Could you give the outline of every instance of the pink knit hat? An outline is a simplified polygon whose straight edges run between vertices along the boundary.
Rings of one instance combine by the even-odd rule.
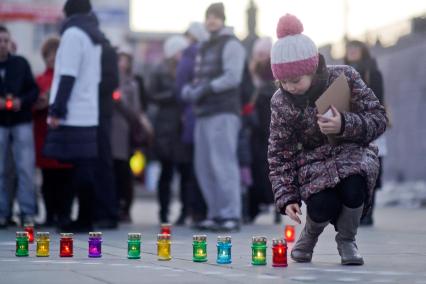
[[[277,27],[277,34],[278,40],[273,46],[271,52],[271,64],[274,77],[278,80],[282,80],[315,73],[316,69],[317,69],[319,57],[317,48],[315,44],[308,36],[301,34],[303,31],[303,26],[298,18],[290,14],[286,14],[280,18]]]

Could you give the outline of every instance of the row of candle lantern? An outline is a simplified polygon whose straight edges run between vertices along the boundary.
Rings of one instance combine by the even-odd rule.
[[[272,246],[272,266],[283,267],[287,266],[287,243],[283,237],[278,239],[273,239]],[[267,237],[252,237],[252,265],[266,265]],[[230,236],[219,236],[217,240],[217,257],[216,262],[219,264],[227,264],[232,263],[232,254],[231,252],[232,244]],[[207,262],[207,235],[193,235],[193,262]],[[157,251],[158,259],[166,261],[172,259],[171,254],[171,243],[170,234],[158,234],[157,239]],[[102,232],[90,232],[88,243],[88,256],[94,258],[102,256]],[[128,233],[128,259],[139,259],[141,256],[141,233]],[[48,257],[50,250],[50,240],[48,232],[37,232],[36,237],[36,256],[41,257]],[[16,256],[29,256],[29,234],[26,232],[16,232]],[[60,242],[60,257],[73,257],[73,233],[61,233]]]
[[[285,225],[284,235],[286,242],[293,242],[295,239],[295,227],[291,225]],[[32,243],[34,242],[34,227],[31,223],[30,225],[25,225],[25,231],[28,233],[29,237],[29,242]],[[166,234],[171,235],[171,225],[169,224],[161,224],[160,234]]]

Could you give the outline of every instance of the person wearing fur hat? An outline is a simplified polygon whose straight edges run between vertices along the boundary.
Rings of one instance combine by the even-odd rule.
[[[197,179],[208,208],[207,219],[199,224],[200,229],[228,231],[238,231],[241,217],[241,195],[239,166],[237,152],[238,135],[241,126],[240,115],[241,106],[240,97],[240,88],[245,60],[245,50],[230,28],[225,26],[225,13],[223,3],[212,3],[206,11],[205,18],[206,29],[209,33],[209,39],[203,43],[198,52],[195,67],[195,74],[193,82],[184,86],[182,93],[182,99],[193,103],[196,116],[195,135],[195,156],[194,161]]]
[[[344,65],[326,66],[323,56],[319,54],[313,41],[303,33],[303,26],[299,19],[292,15],[287,14],[280,18],[277,28],[278,39],[273,46],[271,54],[271,62],[273,74],[280,86],[271,100],[271,118],[268,157],[272,187],[277,208],[282,214],[286,214],[294,221],[300,224],[302,199],[307,206],[306,224],[291,252],[291,258],[297,262],[310,262],[319,236],[329,223],[334,224],[337,233],[335,238],[342,265],[362,265],[364,261],[358,250],[355,240],[361,216],[368,210],[379,169],[379,164],[376,147],[370,143],[385,131],[387,120],[385,110],[371,89],[366,86],[360,75],[354,68]],[[333,116],[319,115],[314,102],[341,73],[346,77],[350,90],[350,111],[341,113],[334,106],[330,106]],[[336,143],[330,144],[327,135],[334,135]]]

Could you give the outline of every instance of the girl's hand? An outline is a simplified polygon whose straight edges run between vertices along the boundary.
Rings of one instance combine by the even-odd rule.
[[[330,134],[336,134],[340,133],[342,125],[341,115],[339,111],[333,106],[331,106],[331,110],[333,115],[332,117],[328,117],[324,115],[318,114],[317,113],[318,120],[317,122],[322,133],[327,135]]]
[[[301,224],[301,220],[300,219],[297,215],[302,215],[302,213],[298,204],[296,203],[291,204],[287,205],[285,211],[286,215],[290,217],[291,219],[299,224]]]

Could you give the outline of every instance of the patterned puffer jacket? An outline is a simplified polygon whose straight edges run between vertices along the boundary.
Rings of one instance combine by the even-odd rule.
[[[322,134],[317,123],[317,110],[312,100],[303,106],[296,104],[294,96],[282,90],[278,90],[274,95],[271,101],[271,118],[268,157],[270,172],[270,179],[277,209],[284,214],[287,205],[293,203],[301,204],[301,200],[306,201],[310,196],[327,188],[333,188],[343,179],[351,175],[360,174],[366,178],[368,189],[368,197],[364,212],[368,210],[379,168],[379,163],[377,155],[377,147],[369,143],[381,135],[386,129],[387,118],[383,107],[375,95],[362,80],[359,74],[354,68],[345,65],[329,66],[324,66],[324,88],[315,96],[315,100],[340,74],[345,73],[351,91],[350,112],[342,113],[342,131],[336,138],[337,143],[332,145],[328,141],[326,135]]]

